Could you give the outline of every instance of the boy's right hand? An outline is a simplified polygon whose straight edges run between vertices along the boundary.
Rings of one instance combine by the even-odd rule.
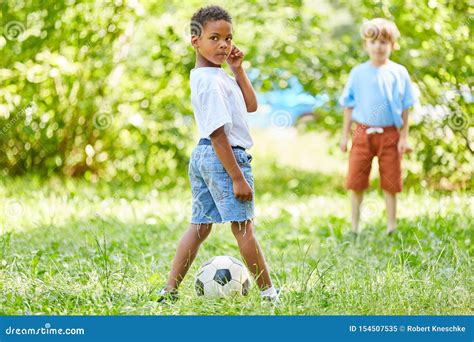
[[[346,151],[347,153],[347,149],[348,139],[349,141],[348,137],[344,136],[343,136],[340,143],[340,147],[341,151],[345,153]]]
[[[233,188],[235,197],[239,200],[244,201],[248,201],[252,200],[253,195],[252,190],[250,186],[244,177],[241,177],[243,178],[233,181]]]

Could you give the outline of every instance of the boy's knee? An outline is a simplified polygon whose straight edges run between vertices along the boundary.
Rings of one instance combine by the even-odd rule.
[[[201,240],[203,240],[207,238],[210,233],[212,228],[212,224],[191,224],[190,226],[191,230],[195,232],[197,237]]]
[[[234,235],[237,239],[254,237],[253,236],[253,225],[251,220],[245,220],[247,221],[239,222],[232,222],[232,231]]]

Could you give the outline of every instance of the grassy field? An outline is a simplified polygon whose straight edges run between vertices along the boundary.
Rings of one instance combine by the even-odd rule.
[[[346,156],[337,153],[327,154],[328,145],[335,145],[331,139],[317,135],[298,136],[292,131],[269,133],[255,132],[257,146],[252,150],[256,189],[256,230],[276,283],[283,291],[282,303],[278,307],[261,306],[258,289],[253,286],[249,297],[214,300],[199,298],[194,293],[193,278],[200,264],[214,255],[240,255],[228,225],[217,225],[204,245],[181,288],[181,299],[173,306],[157,306],[154,293],[165,281],[178,239],[188,224],[191,206],[189,189],[181,188],[162,193],[146,185],[91,184],[81,181],[52,179],[44,184],[34,179],[1,179],[0,184],[0,315],[48,314],[167,315],[171,314],[204,315],[278,314],[283,315],[361,314],[473,314],[472,242],[474,202],[471,194],[405,191],[400,197],[399,230],[394,236],[385,236],[385,212],[381,194],[375,187],[367,195],[363,212],[364,229],[358,238],[350,234],[350,209],[348,197],[342,187]]]

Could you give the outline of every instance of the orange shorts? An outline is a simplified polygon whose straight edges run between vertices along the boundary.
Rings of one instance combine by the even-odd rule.
[[[367,189],[369,185],[369,178],[373,157],[378,157],[381,188],[389,192],[394,193],[401,192],[402,188],[401,165],[401,161],[402,155],[398,153],[397,147],[400,135],[398,129],[394,126],[383,127],[383,133],[366,133],[369,126],[358,124],[352,136],[352,146],[349,158],[349,167],[346,187],[357,192]]]

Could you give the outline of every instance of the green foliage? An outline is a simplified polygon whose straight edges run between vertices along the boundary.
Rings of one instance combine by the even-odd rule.
[[[389,1],[341,1],[316,7],[307,2],[285,7],[286,12],[258,11],[258,15],[263,17],[268,26],[256,26],[255,35],[261,34],[269,48],[263,43],[254,44],[252,38],[244,42],[249,45],[249,57],[261,71],[260,81],[263,89],[271,82],[264,83],[269,79],[284,88],[286,84],[285,76],[297,75],[307,91],[314,94],[325,93],[331,97],[329,103],[315,113],[316,120],[308,125],[308,129],[319,129],[339,134],[342,126],[342,109],[335,104],[351,68],[368,58],[362,47],[362,40],[359,35],[359,28],[363,21],[376,17],[384,17],[395,21],[401,33],[400,50],[393,52],[391,59],[406,66],[414,83],[420,91],[420,104],[410,117],[411,139],[416,151],[408,157],[408,183],[420,183],[448,189],[473,187],[472,175],[474,162],[473,91],[474,68],[472,31],[474,23],[474,12],[469,2],[436,1],[422,2]],[[236,19],[238,30],[248,19],[243,15]],[[282,74],[274,71],[280,69],[287,71]]]
[[[417,109],[410,118],[412,141],[416,151],[409,157],[408,181],[420,180],[434,186],[449,189],[459,187],[472,189],[474,184],[472,177],[474,161],[474,129],[473,125],[474,99],[473,94],[474,68],[472,31],[474,26],[474,13],[471,1],[430,1],[426,2],[384,1],[375,2],[364,0],[359,3],[351,1],[346,4],[358,24],[364,19],[381,16],[395,21],[401,33],[400,50],[393,53],[393,59],[407,67],[413,81],[421,92],[420,101],[423,107]],[[356,34],[356,30],[351,31]]]
[[[33,172],[44,175],[55,173],[92,179],[131,178],[135,181],[150,177],[157,180],[156,186],[171,186],[185,174],[189,149],[193,144],[194,128],[189,88],[189,71],[194,67],[194,52],[189,42],[189,18],[198,7],[209,4],[201,1],[182,2],[175,0],[163,2],[105,1],[9,1],[2,2],[0,48],[0,125],[0,147],[5,153],[0,156],[0,165],[4,174],[15,175]],[[432,1],[426,2],[346,0],[333,2],[288,1],[212,1],[228,9],[234,20],[235,42],[246,54],[245,68],[257,68],[260,72],[254,86],[262,92],[276,86],[286,88],[289,76],[296,75],[309,93],[327,93],[331,101],[315,113],[316,120],[307,127],[339,134],[343,111],[335,105],[351,67],[366,59],[359,36],[359,27],[364,19],[380,16],[395,20],[402,34],[401,49],[393,53],[393,59],[407,67],[421,94],[421,109],[411,118],[414,153],[409,157],[408,180],[448,188],[472,188],[473,143],[472,112],[473,42],[471,38],[474,14],[471,1]]]
[[[113,102],[109,76],[115,67],[111,60],[117,55],[114,43],[124,32],[130,10],[125,6],[102,2],[57,2],[50,6],[34,1],[21,2],[9,1],[2,5],[2,22],[4,26],[1,63],[2,88],[0,94],[4,126],[0,141],[2,149],[7,152],[0,157],[5,174],[21,174],[30,171],[45,173],[60,171],[67,175],[83,174],[88,169],[97,170],[104,161],[108,159],[101,133],[94,123],[97,113],[103,110],[104,104]],[[9,27],[12,22],[15,26]]]
[[[134,31],[134,25],[141,7],[130,2],[114,1],[80,1],[54,2],[49,6],[33,1],[20,2],[10,1],[3,4],[1,21],[4,31],[0,41],[2,52],[0,63],[0,77],[2,84],[0,91],[0,114],[3,128],[0,134],[0,147],[5,153],[0,156],[0,163],[4,174],[16,175],[33,172],[45,175],[56,173],[72,176],[84,176],[93,180],[99,177],[109,179],[115,176],[133,177],[136,182],[143,175],[163,174],[169,171],[175,173],[176,165],[184,159],[184,149],[188,130],[178,119],[177,106],[169,106],[178,101],[152,97],[153,93],[165,88],[166,77],[157,82],[148,72],[147,65],[137,68],[127,66],[127,54]],[[147,60],[153,62],[151,52],[145,50]],[[161,179],[164,185],[170,183],[170,179]],[[153,80],[159,86],[148,87]]]

